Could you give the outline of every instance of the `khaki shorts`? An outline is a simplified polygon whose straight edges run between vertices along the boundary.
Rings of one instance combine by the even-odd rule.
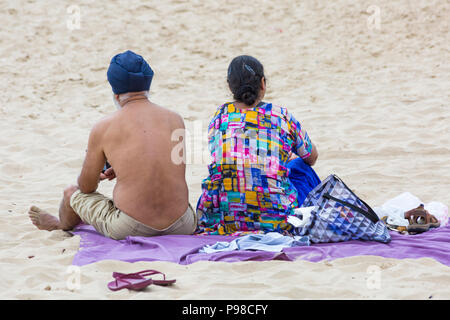
[[[110,238],[118,240],[123,239],[128,236],[148,236],[171,235],[177,234],[186,235],[193,234],[197,226],[197,216],[192,208],[190,204],[184,214],[170,226],[162,230],[157,230],[138,221],[129,216],[116,207],[111,199],[97,192],[85,194],[77,190],[72,195],[70,201],[70,205],[79,216],[83,222],[93,226],[98,232]]]

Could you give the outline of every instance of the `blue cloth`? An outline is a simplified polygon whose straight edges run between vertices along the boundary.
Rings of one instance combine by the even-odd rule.
[[[299,246],[310,246],[309,236],[297,236],[293,237],[289,236],[284,236],[276,232],[271,232],[264,234],[252,234],[241,237],[229,242],[218,242],[212,245],[206,245],[198,252],[205,253],[211,253],[227,251],[242,250],[254,250],[274,252],[281,252],[283,248]]]
[[[300,158],[296,158],[296,159],[289,161],[286,166],[290,170],[288,178],[296,189],[298,193],[298,197],[297,199],[300,207],[304,201],[311,190],[312,190],[322,182],[312,167],[307,164]]]
[[[129,50],[125,52],[118,54],[112,58],[109,68],[107,72],[107,77],[112,89],[115,94],[120,94],[128,92],[148,91],[150,87],[154,72],[143,57]]]

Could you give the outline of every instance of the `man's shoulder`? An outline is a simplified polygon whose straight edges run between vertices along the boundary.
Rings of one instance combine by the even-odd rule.
[[[176,112],[165,107],[158,105],[154,104],[154,106],[158,108],[161,113],[175,125],[178,126],[183,125],[184,127],[184,120],[183,116]]]
[[[113,114],[104,117],[96,122],[93,126],[91,130],[91,134],[95,135],[99,135],[105,132],[112,122],[115,116],[115,114]]]

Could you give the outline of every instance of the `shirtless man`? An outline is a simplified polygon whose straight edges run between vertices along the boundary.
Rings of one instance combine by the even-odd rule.
[[[181,116],[149,101],[147,97],[153,75],[153,71],[142,57],[130,51],[116,55],[112,60],[108,72],[108,78],[114,93],[114,101],[119,110],[100,121],[93,127],[90,133],[87,152],[77,186],[70,186],[65,189],[59,212],[59,219],[33,205],[29,211],[30,220],[40,229],[52,231],[56,229],[69,230],[82,221],[91,225],[100,233],[114,239],[122,239],[128,236],[149,236],[171,234],[193,234],[197,225],[197,217],[188,202],[188,190],[185,178],[185,162],[171,159],[173,148],[181,142],[170,139],[174,130],[184,130],[184,123]],[[100,180],[117,178],[112,200],[96,191]],[[106,160],[110,163],[111,168],[102,173]]]

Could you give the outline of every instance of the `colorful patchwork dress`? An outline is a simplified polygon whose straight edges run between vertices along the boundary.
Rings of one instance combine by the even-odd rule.
[[[289,170],[286,165],[292,151],[303,159],[310,155],[312,147],[310,139],[297,120],[285,108],[262,102],[253,108],[239,109],[229,102],[219,107],[210,123],[208,130],[208,144],[212,162],[208,167],[209,175],[202,183],[202,193],[197,206],[197,211],[200,216],[198,233],[219,234],[233,234],[237,232],[280,231],[288,229],[287,216],[293,213],[293,209],[299,206],[297,199],[297,191],[289,179]]]

